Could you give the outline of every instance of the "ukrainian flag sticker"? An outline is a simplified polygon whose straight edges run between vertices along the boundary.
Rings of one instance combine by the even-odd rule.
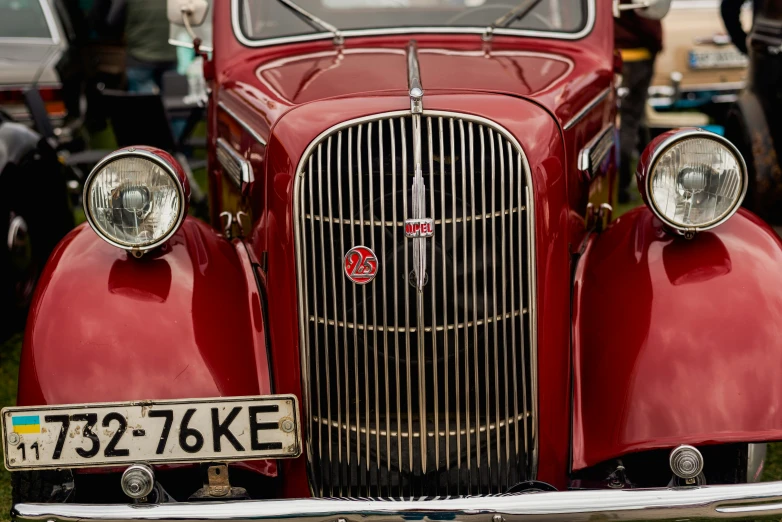
[[[40,433],[40,417],[37,415],[21,415],[21,416],[12,416],[12,423],[13,431],[20,434],[31,433]]]

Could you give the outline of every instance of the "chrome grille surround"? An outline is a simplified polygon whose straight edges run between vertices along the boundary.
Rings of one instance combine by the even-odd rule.
[[[404,235],[404,220],[409,216],[410,160],[412,148],[406,127],[411,125],[410,111],[397,111],[346,121],[323,132],[308,146],[296,171],[293,200],[299,324],[307,454],[311,488],[316,496],[402,498],[503,493],[520,481],[535,479],[537,464],[537,387],[534,204],[529,163],[519,143],[508,131],[487,119],[460,113],[424,110],[421,122],[429,215],[435,219],[435,235],[429,242],[431,273],[427,294],[426,353],[417,353],[414,288],[409,284],[411,249]],[[342,255],[356,244],[375,249],[381,267],[377,279],[365,287],[357,287],[343,276]],[[492,152],[491,176],[501,175],[501,210],[494,207],[497,190],[490,191],[492,208],[486,212],[486,150]],[[492,270],[483,270],[482,296],[478,290],[477,256],[487,265],[485,245],[491,241]],[[475,182],[483,183],[481,212],[476,212]],[[502,272],[498,282],[496,255],[500,249]],[[420,412],[427,413],[423,441]],[[483,162],[476,173],[476,147]],[[476,245],[476,226],[481,228],[481,245]],[[457,202],[458,180],[462,182],[462,199]],[[487,272],[491,272],[491,292],[487,285]],[[462,249],[453,249],[463,235]],[[506,177],[505,158],[512,174]],[[413,362],[425,370],[411,370]],[[426,368],[429,354],[434,367]],[[450,151],[450,166],[443,157]],[[448,267],[448,253],[455,255]],[[509,205],[505,209],[507,183]],[[452,253],[444,245],[450,239]]]

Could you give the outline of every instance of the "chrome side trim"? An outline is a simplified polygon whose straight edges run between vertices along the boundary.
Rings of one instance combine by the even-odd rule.
[[[586,174],[591,179],[599,166],[604,160],[610,151],[615,142],[614,137],[615,127],[613,123],[609,123],[586,144],[579,154],[578,159],[578,170]]]
[[[611,91],[611,88],[607,88],[599,94],[588,103],[575,115],[565,123],[564,130],[569,130],[585,116],[595,107],[604,101],[608,96]]]
[[[217,143],[217,157],[218,161],[237,187],[242,190],[250,183],[254,180],[252,168],[249,162],[241,156],[231,147],[229,143],[222,138],[218,138]]]
[[[235,121],[258,142],[263,146],[267,146],[267,141],[257,133],[257,131],[251,127],[248,123],[238,116],[233,110],[229,109],[223,101],[218,101],[218,107],[222,110]]]
[[[153,521],[213,520],[226,521],[318,522],[341,520],[352,522],[406,522],[414,518],[424,520],[458,520],[462,522],[541,522],[568,520],[574,522],[608,519],[614,522],[639,522],[644,521],[673,522],[683,520],[735,520],[751,518],[758,520],[778,520],[782,514],[782,482],[682,488],[550,492],[502,497],[478,497],[423,501],[398,501],[306,499],[171,503],[151,505],[17,504],[12,508],[11,518],[20,522],[37,522],[51,520],[59,522],[148,520]]]
[[[473,27],[422,26],[418,27],[404,27],[377,29],[364,29],[344,30],[340,32],[344,38],[370,36],[413,34],[473,34],[480,37],[485,33],[486,27]],[[239,15],[239,0],[232,0],[231,13],[232,26],[235,38],[242,44],[248,47],[260,47],[333,38],[333,34],[326,32],[256,40],[248,38],[242,30]],[[552,39],[579,40],[591,33],[594,27],[596,18],[596,0],[587,0],[587,18],[584,28],[575,33],[547,31],[498,28],[494,30],[494,35],[501,35]]]

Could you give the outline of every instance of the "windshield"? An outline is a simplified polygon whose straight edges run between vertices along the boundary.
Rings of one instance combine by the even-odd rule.
[[[519,4],[519,0],[296,0],[297,5],[326,22],[335,26],[348,35],[355,30],[411,29],[422,28],[439,32],[459,32],[464,28],[483,29]],[[250,40],[258,40],[311,35],[322,32],[314,29],[280,2],[276,0],[235,0],[239,8],[239,25],[244,36]],[[586,27],[588,19],[588,0],[542,0],[527,15],[507,25],[509,34],[519,30],[558,34],[577,34]]]
[[[51,39],[52,36],[39,0],[0,0],[0,38],[40,38]]]

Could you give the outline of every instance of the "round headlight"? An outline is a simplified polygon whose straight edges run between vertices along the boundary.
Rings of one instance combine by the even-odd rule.
[[[748,181],[746,165],[740,153],[730,142],[718,135],[698,129],[667,133],[651,143],[639,165],[639,187],[652,211],[663,221],[676,230],[683,233],[691,233],[712,228],[724,222],[737,211],[746,194]]]
[[[138,254],[157,247],[169,239],[181,224],[186,214],[189,188],[181,167],[170,155],[157,149],[136,147],[119,150],[104,158],[93,170],[85,182],[84,197],[85,214],[89,223],[98,235],[111,244]]]

